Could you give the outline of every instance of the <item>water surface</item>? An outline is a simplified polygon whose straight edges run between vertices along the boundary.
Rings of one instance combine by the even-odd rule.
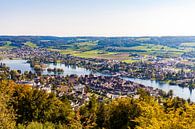
[[[155,88],[161,89],[165,91],[166,92],[170,91],[168,90],[173,90],[174,96],[178,96],[182,98],[186,99],[190,98],[193,102],[195,102],[195,98],[194,89],[184,88],[180,87],[177,85],[172,85],[164,83],[161,83],[157,81],[140,79],[132,78],[124,78],[122,79],[128,80],[141,84]],[[56,64],[50,63],[52,64],[46,64],[47,68],[60,68],[64,70],[64,72],[60,75],[65,75],[63,76],[74,74],[79,75],[77,76],[84,75],[88,75],[92,73],[93,72],[84,68],[76,67],[66,66],[63,64],[59,64],[61,63]],[[4,63],[8,66],[9,66],[11,70],[21,70],[21,72],[27,71],[31,71],[34,72],[33,68],[31,68],[29,62],[28,64],[26,60],[1,60],[0,62]],[[55,74],[51,72],[47,72],[46,68],[43,72],[44,75],[50,74],[48,75]],[[96,75],[103,75],[107,76],[105,74],[97,73],[93,73]]]

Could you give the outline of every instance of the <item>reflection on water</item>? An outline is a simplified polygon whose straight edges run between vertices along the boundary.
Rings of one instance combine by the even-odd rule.
[[[64,70],[64,72],[60,75],[64,75],[64,76],[73,74],[82,75],[88,75],[92,72],[89,70],[84,69],[86,68],[82,68],[74,66],[67,66],[64,64],[56,63],[58,64],[51,63],[50,64],[46,64],[46,67],[49,68],[59,68]],[[31,68],[29,63],[26,63],[26,60],[1,60],[0,62],[3,63],[4,63],[9,67],[10,67],[11,70],[21,70],[21,72],[30,71],[34,72],[33,68]],[[45,68],[42,74],[46,75],[49,74],[47,75],[52,75],[55,73],[51,72],[48,72]]]
[[[0,62],[3,63],[4,63],[9,67],[10,67],[11,70],[21,70],[22,73],[26,71],[30,71],[34,72],[35,71],[31,68],[29,63],[26,63],[26,60],[1,60]]]
[[[142,79],[128,78],[123,78],[123,79],[132,81],[137,83],[142,84],[146,86],[148,86],[156,88],[161,89],[167,92],[170,90],[173,90],[174,95],[185,99],[187,100],[189,98],[193,101],[195,102],[195,94],[193,93],[194,91],[194,89],[192,89],[184,87],[180,87],[177,85],[172,85],[164,83],[160,83],[157,81],[146,80]]]
[[[82,68],[74,66],[67,66],[64,64],[59,64],[61,63],[55,64],[50,63],[52,64],[47,64],[47,68],[53,68],[51,69],[55,68],[59,68],[64,70],[64,72],[60,75],[65,75],[63,76],[74,74],[81,76],[79,75],[88,75],[92,72],[89,70],[84,69],[86,68]],[[47,74],[51,75],[55,73],[51,72],[46,71],[48,70],[44,70],[43,73],[44,74],[46,75]]]

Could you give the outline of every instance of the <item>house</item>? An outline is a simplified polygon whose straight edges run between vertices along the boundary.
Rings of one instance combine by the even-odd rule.
[[[25,85],[34,86],[34,82],[30,81],[19,81],[15,83]]]
[[[43,87],[42,90],[48,93],[51,93],[51,87],[49,86],[45,87]]]
[[[73,87],[73,89],[77,92],[81,92],[83,95],[85,92],[85,85],[80,84]]]

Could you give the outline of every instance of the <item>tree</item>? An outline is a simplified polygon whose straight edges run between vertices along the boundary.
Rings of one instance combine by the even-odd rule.
[[[9,106],[9,101],[10,101],[14,84],[12,81],[7,81],[4,80],[0,81],[0,129],[14,129],[15,125],[15,115],[13,110],[11,106]]]
[[[0,129],[14,129],[15,125],[15,115],[12,109],[10,109],[6,103],[8,103],[5,101],[7,101],[2,95],[0,92]]]
[[[90,99],[90,101],[88,103],[81,107],[79,111],[81,116],[80,120],[84,128],[94,128],[96,125],[96,117],[97,119],[96,114],[98,109],[98,105],[99,105],[97,101],[97,98],[93,95]]]
[[[46,122],[48,121],[54,123],[64,123],[69,124],[69,122],[73,119],[74,115],[74,113],[71,108],[70,104],[67,101],[66,103],[61,101],[53,94],[49,94],[41,90],[32,89],[28,88],[24,88],[27,86],[21,86],[17,88],[13,96],[12,103],[12,104],[15,109],[18,116],[17,119],[17,123],[26,123],[34,121],[42,122]]]
[[[173,90],[169,90],[168,94],[167,92],[167,97],[169,97],[173,98]]]

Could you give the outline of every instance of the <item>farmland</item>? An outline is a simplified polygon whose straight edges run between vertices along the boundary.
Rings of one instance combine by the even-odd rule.
[[[10,49],[24,46],[28,46],[34,48],[38,47],[43,48],[54,51],[60,51],[61,54],[72,54],[70,55],[86,58],[96,58],[109,59],[118,60],[129,63],[138,61],[143,60],[147,61],[150,57],[157,58],[155,57],[170,58],[174,58],[179,57],[183,55],[187,55],[191,54],[194,50],[195,42],[195,37],[106,37],[63,37],[49,37],[23,36],[19,37],[9,36],[0,36],[0,48],[6,49]]]

